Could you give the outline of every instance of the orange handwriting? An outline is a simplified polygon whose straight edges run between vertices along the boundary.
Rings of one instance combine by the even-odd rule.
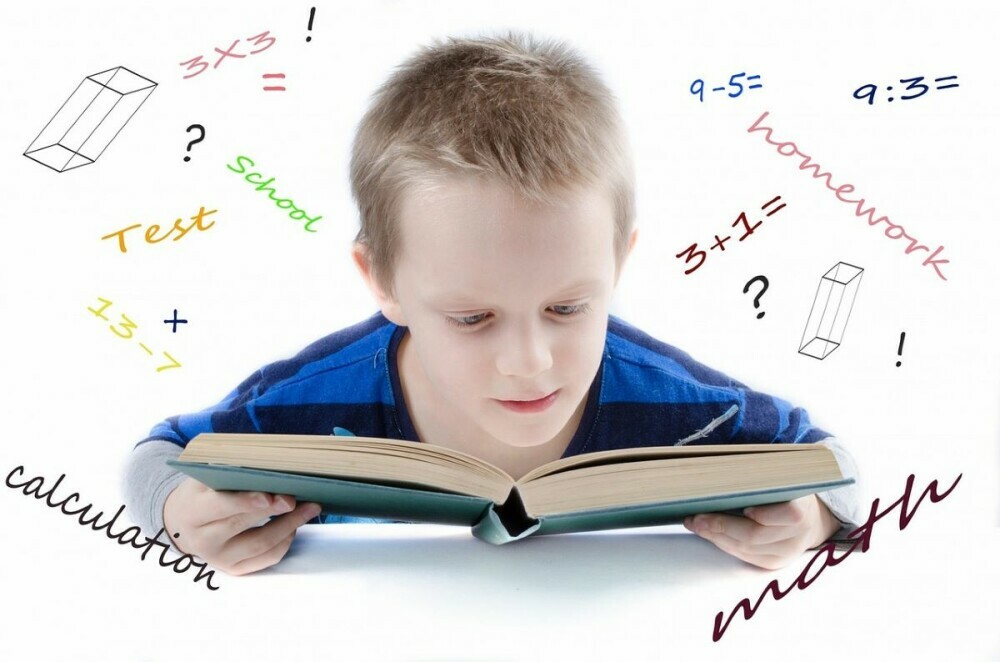
[[[176,219],[173,226],[161,236],[156,236],[161,226],[154,224],[149,225],[145,232],[145,241],[151,244],[160,242],[168,238],[176,230],[180,233],[173,237],[173,241],[177,241],[197,226],[198,231],[208,230],[216,223],[213,221],[206,225],[202,224],[205,216],[216,213],[217,210],[206,211],[204,207],[200,207],[199,212],[190,219],[194,222],[184,227],[181,218]],[[135,224],[101,237],[101,241],[117,236],[119,249],[123,253],[127,252],[125,234],[130,230],[142,227],[142,224]]]

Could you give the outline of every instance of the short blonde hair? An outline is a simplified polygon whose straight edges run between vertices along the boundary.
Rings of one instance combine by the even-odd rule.
[[[387,295],[395,299],[394,270],[399,251],[398,209],[404,192],[428,189],[442,177],[471,176],[506,185],[510,190],[534,201],[552,202],[573,185],[604,185],[614,206],[616,271],[624,260],[634,219],[634,174],[625,132],[611,92],[583,57],[561,42],[537,41],[529,35],[510,31],[506,36],[474,39],[452,38],[426,46],[399,67],[376,92],[355,136],[350,167],[351,187],[360,212],[361,226],[355,241],[363,245],[371,266],[372,278]]]

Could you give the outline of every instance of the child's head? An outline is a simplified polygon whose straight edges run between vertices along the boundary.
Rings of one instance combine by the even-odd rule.
[[[611,295],[635,238],[633,174],[623,129],[610,92],[586,63],[567,47],[513,34],[501,39],[453,40],[424,49],[408,61],[379,89],[357,132],[351,164],[352,189],[362,217],[353,255],[387,318],[409,329],[422,378],[411,378],[437,397],[436,405],[477,421],[489,434],[515,445],[532,446],[553,438],[580,407],[600,362]],[[512,414],[496,400],[529,400],[559,390],[555,403],[542,414]]]
[[[473,178],[494,182],[529,200],[552,201],[572,185],[606,189],[614,208],[614,251],[619,268],[627,253],[634,217],[634,188],[632,166],[623,128],[612,94],[589,65],[568,47],[559,43],[534,41],[530,36],[513,33],[504,38],[456,39],[426,47],[403,64],[377,92],[356,133],[351,163],[351,183],[362,221],[356,240],[364,245],[375,283],[391,298],[395,292],[395,269],[400,250],[400,203],[405,194],[431,190],[444,179]]]

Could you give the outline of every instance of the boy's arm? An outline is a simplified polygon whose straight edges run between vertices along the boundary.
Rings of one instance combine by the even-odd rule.
[[[741,516],[717,513],[700,515],[685,519],[685,526],[727,552],[752,564],[771,569],[782,567],[796,558],[805,550],[842,537],[860,525],[860,499],[856,464],[844,445],[824,431],[813,426],[806,411],[778,398],[754,391],[732,380],[729,385],[735,388],[740,407],[739,417],[733,428],[730,443],[822,443],[831,449],[845,478],[855,478],[854,484],[804,497],[786,503],[750,508]]]
[[[167,497],[187,476],[166,464],[167,460],[177,458],[190,439],[203,432],[225,431],[232,432],[260,432],[246,412],[246,406],[262,377],[262,371],[257,371],[215,405],[199,412],[171,417],[155,425],[148,436],[135,445],[125,465],[122,487],[126,508],[136,523],[151,536],[164,527],[163,514]]]
[[[853,484],[815,494],[819,499],[842,525],[842,529],[834,535],[833,539],[843,538],[852,530],[861,526],[864,522],[861,504],[860,478],[855,461],[843,443],[831,436],[817,442],[831,448],[842,474],[846,478],[855,478]]]
[[[830,448],[845,478],[854,478],[856,483],[816,494],[817,498],[848,531],[862,525],[858,468],[856,463],[845,445],[827,432],[813,425],[807,411],[780,398],[752,390],[739,382],[730,379],[730,386],[735,389],[740,401],[740,410],[730,443],[820,443]],[[841,536],[847,532],[842,530],[833,537]]]
[[[182,447],[172,442],[161,440],[150,440],[136,446],[127,461],[124,474],[123,491],[126,507],[135,522],[145,531],[151,535],[163,528],[163,507],[168,496],[187,476],[165,464],[168,459],[176,459],[182,451]]]
[[[126,504],[134,521],[152,537],[152,531],[185,532],[183,542],[167,536],[170,545],[179,553],[196,555],[228,574],[246,574],[277,563],[287,552],[297,528],[318,517],[320,505],[295,500],[285,496],[251,492],[215,491],[167,465],[165,461],[180,456],[183,447],[170,441],[153,439],[139,443],[133,450],[126,465],[123,488]]]
[[[166,464],[167,460],[177,458],[190,440],[202,432],[261,433],[251,410],[255,399],[263,390],[263,369],[256,372],[232,391],[219,403],[202,411],[168,418],[154,426],[149,435],[135,446],[126,463],[122,488],[127,509],[135,522],[151,536],[164,527],[164,510],[168,496],[189,477]],[[327,515],[313,518],[312,522],[371,522],[390,521],[346,516]],[[258,523],[267,523],[266,517]]]

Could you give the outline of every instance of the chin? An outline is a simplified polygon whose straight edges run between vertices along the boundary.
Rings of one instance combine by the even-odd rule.
[[[524,426],[519,428],[515,426],[505,426],[493,436],[507,445],[513,447],[530,448],[545,444],[553,440],[565,426],[567,420],[562,420],[557,424]]]

